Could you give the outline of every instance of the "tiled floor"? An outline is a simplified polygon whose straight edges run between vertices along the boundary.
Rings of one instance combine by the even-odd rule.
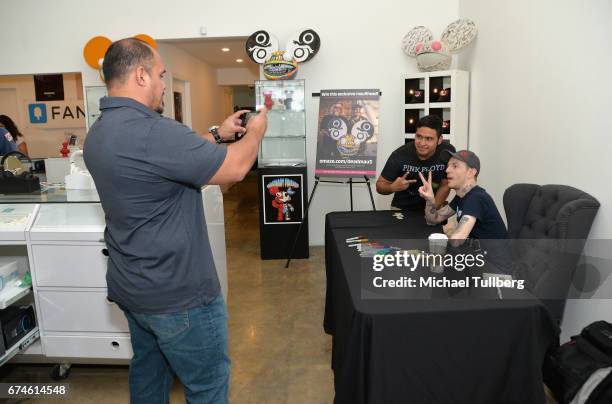
[[[262,261],[259,257],[259,233],[256,176],[249,176],[245,181],[230,188],[224,195],[229,286],[228,308],[229,312],[230,354],[232,361],[232,376],[229,402],[240,404],[260,403],[271,404],[277,403],[306,404],[331,403],[333,399],[333,377],[330,367],[331,341],[322,328],[324,305],[325,281],[323,248],[311,248],[311,258],[307,260],[293,260],[290,269],[284,269],[285,261]],[[125,403],[129,401],[127,377],[127,366],[73,366],[68,379],[71,392],[69,399],[61,402],[85,404]],[[49,365],[19,365],[0,367],[0,382],[52,382]],[[171,403],[184,403],[182,387],[177,381],[172,392]],[[8,402],[33,403],[57,402],[57,400],[37,399]]]

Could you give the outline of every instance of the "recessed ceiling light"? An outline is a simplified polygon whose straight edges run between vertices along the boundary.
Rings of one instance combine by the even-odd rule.
[[[230,50],[230,48],[225,47],[220,49],[224,52],[229,52]]]
[[[243,62],[243,59],[236,59],[236,62],[241,63]]]

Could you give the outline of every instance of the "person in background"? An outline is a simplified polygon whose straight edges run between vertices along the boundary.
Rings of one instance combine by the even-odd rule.
[[[16,151],[17,149],[16,145],[11,134],[4,128],[0,126],[0,156],[4,155],[10,152]]]
[[[456,151],[450,143],[443,142],[442,133],[442,119],[435,115],[429,115],[421,118],[418,122],[414,141],[400,147],[393,152],[388,159],[376,183],[377,192],[384,195],[395,193],[391,205],[392,209],[407,210],[422,210],[426,203],[419,195],[418,189],[420,185],[419,174],[431,173],[433,178],[432,185],[435,196],[435,206],[439,208],[444,204],[450,192],[446,178],[446,163],[439,158],[442,150]]]
[[[28,155],[28,149],[27,144],[24,136],[19,130],[16,125],[11,118],[6,115],[0,115],[0,127],[4,127],[11,135],[15,144],[16,144],[17,150],[25,155]]]
[[[135,38],[126,38],[113,43],[106,52],[102,68],[109,95],[100,100],[101,115],[91,127],[84,143],[84,160],[94,180],[105,215],[106,226],[104,238],[109,252],[107,273],[108,297],[122,309],[128,321],[133,352],[129,372],[130,403],[167,403],[175,374],[183,384],[187,403],[227,404],[230,373],[226,308],[216,272],[203,209],[201,188],[207,184],[225,184],[241,181],[253,165],[267,126],[267,113],[265,108],[249,120],[246,129],[240,126],[240,116],[247,111],[237,111],[217,126],[210,127],[208,135],[200,136],[187,126],[163,116],[166,69],[158,52],[148,44]],[[226,146],[219,143],[233,137],[236,132],[246,133],[242,140]]]

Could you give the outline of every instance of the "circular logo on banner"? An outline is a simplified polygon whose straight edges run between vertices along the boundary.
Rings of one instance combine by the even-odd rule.
[[[264,63],[263,68],[264,76],[269,80],[281,80],[293,78],[297,72],[298,68],[297,62],[295,60],[289,61],[284,60],[281,55],[279,58],[273,56],[272,58]]]
[[[337,141],[337,146],[338,150],[343,157],[350,157],[358,154],[360,147],[360,143],[355,141],[355,139],[352,134],[348,134]]]
[[[351,133],[355,139],[355,141],[359,144],[367,140],[373,136],[374,132],[374,128],[371,122],[367,120],[363,119],[356,122],[351,129]]]
[[[348,133],[348,124],[345,118],[338,116],[331,116],[331,115],[324,118],[321,126],[327,133],[332,139],[337,141]]]

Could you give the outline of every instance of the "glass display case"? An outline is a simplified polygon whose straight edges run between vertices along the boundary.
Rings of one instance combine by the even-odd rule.
[[[268,110],[268,126],[266,134],[261,144],[258,156],[258,167],[277,166],[294,166],[306,163],[306,131],[304,97],[305,93],[304,80],[283,81],[255,81],[256,105],[257,110],[265,106]]]
[[[88,130],[101,114],[99,107],[99,103],[101,98],[108,95],[106,86],[85,86],[85,92],[87,111],[87,128]]]

